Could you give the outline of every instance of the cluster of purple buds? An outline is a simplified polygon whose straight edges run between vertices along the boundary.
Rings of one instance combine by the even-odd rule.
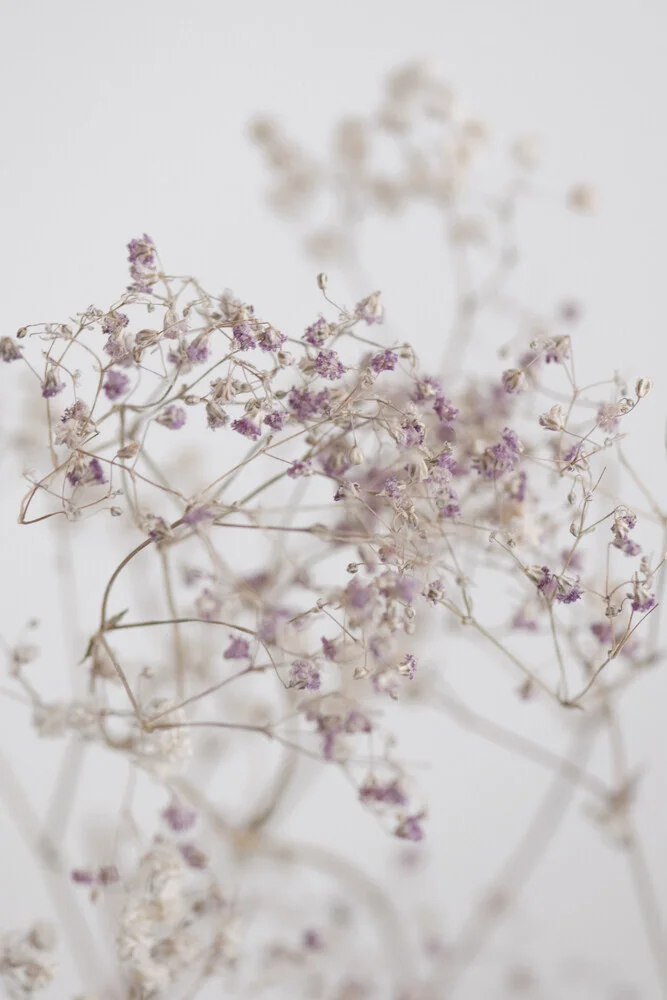
[[[321,377],[331,381],[335,381],[343,376],[346,370],[337,354],[334,350],[324,349],[318,352],[314,362],[314,369]]]
[[[370,366],[375,373],[379,373],[385,371],[394,371],[398,362],[398,357],[396,353],[389,348],[371,357]]]
[[[256,340],[252,332],[252,328],[248,322],[244,322],[233,327],[233,346],[242,351],[250,350],[256,348]]]
[[[52,398],[60,393],[65,387],[65,383],[60,381],[54,368],[50,367],[47,371],[41,386],[41,391],[42,397],[47,399]]]
[[[177,430],[181,428],[185,425],[187,418],[186,410],[182,407],[178,406],[174,404],[170,404],[155,418],[156,422],[162,426],[172,430]]]
[[[111,368],[107,373],[103,385],[103,390],[107,398],[111,402],[115,402],[128,391],[130,380],[128,376],[121,372]]]
[[[307,661],[299,661],[292,664],[289,675],[288,687],[299,690],[318,691],[321,686],[321,677],[318,668],[313,664]]]
[[[107,482],[101,462],[95,457],[88,460],[82,454],[77,452],[74,456],[66,476],[68,482],[74,487],[86,485],[103,485]]]
[[[322,753],[325,760],[333,760],[337,742],[342,736],[359,733],[371,733],[373,724],[362,713],[355,709],[351,709],[343,714],[335,712],[327,712],[325,708],[309,710],[306,714],[306,719],[315,723],[317,732],[323,737]]]
[[[578,580],[572,581],[561,575],[553,574],[548,566],[534,566],[527,569],[527,576],[536,584],[537,589],[549,604],[554,600],[567,604],[574,603],[582,597],[583,592]]]
[[[185,832],[192,828],[196,822],[197,816],[196,811],[185,806],[173,800],[169,805],[162,813],[162,818],[172,832],[179,833]]]
[[[332,334],[333,331],[329,323],[321,316],[316,322],[307,328],[303,336],[304,341],[314,347],[321,347]]]
[[[151,237],[144,233],[143,237],[131,240],[127,247],[128,251],[128,260],[130,264],[130,272],[133,282],[129,289],[131,291],[145,294],[150,293],[152,285],[157,281],[156,264],[156,248]]]
[[[506,427],[501,434],[500,442],[492,446],[487,447],[481,455],[473,458],[472,465],[484,479],[496,480],[506,473],[514,471],[521,458],[522,447],[515,432]]]
[[[616,509],[611,530],[614,536],[613,546],[630,556],[635,556],[641,553],[641,546],[629,537],[629,533],[636,525],[637,520],[636,515],[627,508],[622,507]]]
[[[237,433],[252,440],[257,440],[262,434],[261,428],[248,417],[242,417],[232,421],[231,428]]]

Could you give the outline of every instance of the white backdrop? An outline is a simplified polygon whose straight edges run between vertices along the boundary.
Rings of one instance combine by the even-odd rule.
[[[667,153],[663,106],[667,85],[667,7],[658,0],[531,0],[404,0],[324,3],[311,0],[188,0],[116,0],[112,2],[5,0],[0,9],[2,290],[1,332],[11,334],[24,323],[63,318],[90,303],[108,303],[125,284],[125,243],[145,230],[152,235],[170,272],[195,274],[212,290],[231,287],[280,327],[300,326],[320,309],[313,281],[318,265],[302,256],[290,227],[270,214],[262,197],[268,183],[259,156],[247,140],[246,122],[259,111],[275,114],[301,143],[323,153],[331,125],[339,116],[372,108],[386,72],[409,59],[427,57],[502,143],[526,131],[544,138],[545,164],[541,182],[554,204],[554,224],[529,223],[524,240],[530,258],[524,280],[531,299],[548,307],[564,295],[583,300],[586,314],[576,351],[588,370],[653,376],[657,384],[639,427],[639,460],[658,454],[650,480],[664,490],[662,437],[665,413],[664,295]],[[647,1000],[659,995],[627,876],[618,858],[582,820],[568,823],[525,893],[514,928],[516,949],[533,939],[554,967],[561,959],[585,957],[597,985],[580,987],[582,999],[622,995],[598,991],[598,983],[633,983]],[[464,739],[450,744],[446,738],[423,751],[457,754],[448,785],[448,805],[434,817],[434,834],[446,847],[438,889],[454,922],[466,909],[470,884],[479,887],[514,839],[513,807],[529,816],[531,789],[537,795],[544,781]],[[432,262],[428,231],[417,221],[405,240],[423,239],[423,263],[413,246],[369,237],[374,287],[382,288],[390,316],[427,359],[440,356],[430,317],[436,314],[438,267]],[[646,771],[638,812],[659,893],[667,908],[664,709],[667,682],[654,672],[626,705],[631,760]],[[45,594],[36,578],[46,541],[37,528],[14,529],[19,492],[3,457],[0,461],[2,508],[0,635],[23,618],[28,594],[37,606]],[[0,900],[0,930],[29,919],[41,904],[39,882],[26,877],[16,836],[0,817],[0,875],[8,888]],[[601,207],[594,219],[561,225],[559,197],[570,181],[593,181]],[[50,774],[42,758],[23,761],[37,795]],[[0,747],[9,756],[25,720],[13,720]],[[493,996],[482,978],[464,997]],[[489,792],[482,804],[474,792],[482,775]],[[562,983],[539,994],[555,998],[567,992]],[[415,288],[419,288],[419,322],[415,322]]]

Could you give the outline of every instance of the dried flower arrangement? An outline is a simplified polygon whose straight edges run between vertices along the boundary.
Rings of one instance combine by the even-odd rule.
[[[21,524],[63,523],[72,544],[104,515],[112,517],[102,540],[120,554],[109,577],[95,576],[98,612],[76,671],[77,696],[54,702],[40,693],[37,646],[21,637],[6,640],[9,677],[40,739],[72,738],[81,755],[96,747],[123,763],[128,775],[118,828],[106,855],[68,865],[58,844],[42,841],[42,862],[67,884],[66,911],[108,907],[115,940],[114,974],[92,983],[84,956],[81,986],[101,997],[205,996],[210,985],[228,996],[424,1000],[453,996],[539,857],[540,850],[576,789],[586,796],[591,814],[627,855],[663,990],[667,991],[666,951],[655,898],[631,810],[637,780],[625,760],[615,700],[659,659],[659,600],[664,584],[667,514],[638,478],[622,447],[634,413],[652,387],[648,378],[580,384],[573,359],[577,306],[568,302],[545,321],[514,299],[510,279],[518,261],[514,221],[530,191],[539,153],[532,138],[514,144],[509,175],[498,193],[480,200],[473,179],[487,142],[486,127],[460,110],[453,92],[421,67],[409,66],[390,77],[378,113],[339,125],[331,156],[319,165],[267,120],[255,121],[252,134],[273,168],[275,208],[308,221],[307,250],[353,271],[358,265],[357,233],[366,215],[423,201],[444,220],[457,305],[441,369],[423,370],[410,344],[387,336],[382,295],[370,287],[354,307],[343,306],[324,272],[316,280],[322,311],[300,334],[282,332],[230,292],[209,294],[194,277],[170,275],[146,233],[128,243],[130,284],[108,308],[89,307],[67,322],[31,324],[0,340],[0,358],[7,369],[26,368],[47,440],[20,511]],[[348,785],[349,810],[365,810],[412,851],[428,843],[429,810],[417,776],[399,753],[403,719],[435,710],[554,774],[554,791],[512,866],[457,937],[431,930],[426,940],[413,940],[398,917],[398,900],[363,869],[324,847],[282,839],[276,821],[299,787],[333,768]],[[520,699],[552,710],[571,735],[571,756],[562,756],[493,722],[453,692],[429,636],[434,630],[479,647]],[[10,996],[28,996],[50,982],[54,934],[42,923],[3,938],[0,974]],[[503,364],[489,380],[465,368],[480,319],[502,314],[515,328]],[[238,805],[209,789],[212,768],[259,753],[259,776]],[[641,530],[657,532],[652,555],[636,539],[638,519],[613,477],[616,469],[644,494]],[[587,754],[597,736],[611,741],[614,765],[606,781],[586,769]],[[164,800],[149,832],[134,815],[148,786]],[[577,184],[564,199],[574,213],[593,209],[593,189]],[[335,225],[323,228],[313,221],[322,198],[334,206]],[[512,990],[530,989],[531,972],[514,970]],[[382,166],[384,145],[399,164],[392,174]],[[72,952],[88,947],[74,928]]]

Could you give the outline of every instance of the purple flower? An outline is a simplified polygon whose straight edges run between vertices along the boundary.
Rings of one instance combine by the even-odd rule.
[[[545,356],[546,363],[561,363],[569,357],[570,341],[568,336],[562,336],[554,339],[549,345]]]
[[[362,785],[359,790],[359,796],[362,802],[367,803],[378,803],[393,806],[402,806],[407,805],[408,799],[397,778],[383,784],[371,778]]]
[[[473,458],[472,465],[484,479],[496,480],[509,471],[513,471],[520,460],[521,448],[516,434],[510,428],[505,428],[502,433],[500,443],[486,448],[482,455]]]
[[[439,379],[433,376],[426,375],[418,379],[415,384],[415,388],[411,397],[414,402],[424,402],[442,396],[442,385]]]
[[[133,280],[130,291],[141,293],[149,293],[152,285],[157,281],[156,266],[156,250],[155,245],[150,237],[144,233],[142,238],[134,239],[127,245],[128,253],[128,260],[130,264],[130,274]]]
[[[127,244],[128,254],[128,259],[131,264],[139,264],[143,267],[152,268],[155,264],[155,245],[151,237],[144,233],[142,238],[133,239]]]
[[[315,347],[321,347],[332,333],[332,329],[326,320],[321,316],[316,322],[307,328],[303,336],[303,340]]]
[[[43,398],[52,398],[61,392],[65,387],[65,383],[59,381],[55,371],[52,367],[45,373],[45,377],[41,387],[41,393]]]
[[[325,412],[329,404],[329,392],[325,389],[315,394],[305,389],[299,389],[295,387],[290,392],[287,399],[289,407],[298,419],[304,421],[308,419],[312,419],[321,415]]]
[[[103,317],[102,324],[102,331],[105,336],[113,337],[121,333],[123,329],[129,325],[129,319],[127,315],[120,312],[112,311]]]
[[[349,448],[333,446],[319,453],[318,457],[318,461],[322,469],[327,476],[337,479],[343,476],[350,468],[352,464],[349,455]]]
[[[75,884],[88,885],[92,885],[96,883],[96,875],[89,869],[73,869],[70,874],[71,879]]]
[[[291,464],[287,471],[287,476],[292,479],[300,478],[306,476],[312,475],[312,464],[310,460],[304,461],[296,461]]]
[[[260,349],[266,352],[274,352],[280,349],[287,339],[285,335],[271,326],[265,326],[257,335],[257,343]]]
[[[316,691],[320,689],[321,683],[320,673],[316,666],[307,661],[300,661],[293,664],[290,671],[288,687],[300,690]]]
[[[70,876],[72,880],[75,884],[87,885],[104,886],[113,884],[119,881],[119,875],[118,870],[115,865],[101,866],[96,873],[89,869],[75,869],[71,871]]]
[[[617,536],[612,544],[618,549],[622,551],[629,556],[637,556],[642,552],[641,545],[628,537],[624,538]]]
[[[342,728],[346,733],[351,734],[360,732],[369,733],[372,731],[372,725],[368,718],[359,711],[355,709],[351,709],[343,721]]]
[[[162,812],[162,818],[171,830],[176,833],[180,833],[189,830],[196,823],[197,812],[174,801]]]
[[[114,363],[123,365],[125,367],[131,366],[134,362],[132,354],[126,343],[122,332],[109,337],[104,346],[104,350],[111,358]]]
[[[656,606],[656,598],[654,593],[648,591],[647,588],[641,585],[636,585],[633,593],[627,595],[632,601],[631,605],[633,612],[647,612]]]
[[[450,424],[455,421],[458,415],[459,411],[444,395],[440,394],[436,396],[433,408],[436,414],[443,423]]]
[[[401,674],[408,677],[411,681],[415,676],[417,665],[417,661],[413,654],[407,654],[400,663],[398,669]]]
[[[244,322],[233,327],[233,331],[234,346],[243,351],[254,349],[256,346],[256,341],[249,323]]]
[[[250,654],[250,649],[248,641],[242,637],[230,636],[231,642],[223,654],[223,659],[242,659],[249,658]]]
[[[370,366],[377,374],[383,371],[393,371],[398,363],[398,355],[392,350],[387,349],[371,357]]]
[[[345,369],[340,360],[338,355],[335,351],[324,349],[319,352],[314,363],[315,371],[322,377],[329,380],[336,380],[342,377],[345,372]]]
[[[208,859],[205,853],[200,850],[196,845],[187,843],[179,845],[179,850],[184,860],[189,867],[196,869],[204,869],[208,863]]]
[[[369,325],[383,323],[384,311],[380,296],[381,292],[375,292],[358,302],[355,308],[355,316],[359,319],[364,321]]]
[[[606,622],[604,623],[596,623],[590,626],[591,631],[602,645],[609,645],[612,641],[612,627],[610,623]]]
[[[419,584],[417,580],[411,577],[400,574],[393,581],[392,593],[395,598],[408,604],[412,603],[419,590]]]
[[[523,369],[508,369],[502,373],[501,381],[505,392],[509,394],[517,394],[522,392],[526,386],[526,377]]]
[[[190,362],[194,364],[203,363],[207,360],[209,355],[208,332],[203,332],[195,337],[187,347],[187,356]]]
[[[362,610],[366,608],[372,600],[373,596],[373,586],[365,586],[357,579],[352,579],[347,586],[345,592],[345,606],[350,609],[358,610]]]
[[[393,499],[400,499],[400,490],[397,477],[392,475],[386,479],[383,488],[384,493],[389,497]]]
[[[102,485],[107,482],[101,462],[97,458],[93,458],[87,463],[81,454],[77,452],[66,477],[68,481],[73,487],[90,484],[93,485]]]
[[[231,425],[232,429],[238,433],[253,440],[257,440],[261,435],[261,428],[246,416],[233,421]]]
[[[103,386],[103,389],[108,399],[113,402],[120,398],[129,389],[130,380],[128,376],[123,373],[112,368],[108,370]]]
[[[8,337],[2,337],[0,340],[0,359],[7,363],[21,359],[22,355],[20,347],[16,344],[12,338]]]
[[[423,595],[432,606],[436,606],[444,598],[445,590],[442,580],[438,578],[430,582],[423,593]]]
[[[556,595],[558,591],[558,581],[547,566],[542,566],[539,575],[536,580],[537,589],[544,596],[547,601],[551,601]]]
[[[536,621],[526,616],[523,610],[519,610],[514,616],[511,623],[513,628],[530,632],[536,631],[538,626]]]
[[[276,410],[269,414],[265,417],[263,423],[268,426],[273,430],[277,431],[281,431],[287,419],[287,414],[280,410]]]
[[[414,842],[422,841],[424,837],[424,832],[420,821],[424,818],[422,813],[414,815],[410,815],[404,818],[395,828],[394,833],[398,838],[405,839]]]
[[[321,637],[321,642],[324,655],[329,661],[335,661],[336,657],[336,649],[335,642],[325,637]]]
[[[407,448],[419,446],[423,443],[425,435],[425,425],[415,416],[406,415],[401,424],[404,436],[404,443]]]
[[[215,502],[209,503],[194,504],[187,509],[182,519],[184,523],[191,526],[207,521],[214,520],[220,512],[220,507]]]
[[[183,427],[186,422],[187,416],[185,409],[174,404],[169,404],[156,418],[156,423],[173,430],[177,430]]]
[[[583,592],[578,582],[568,583],[561,581],[561,588],[556,595],[556,601],[566,604],[574,603],[582,597]]]
[[[437,500],[438,513],[441,519],[455,519],[461,516],[461,509],[458,500],[458,495],[453,489],[449,488]]]

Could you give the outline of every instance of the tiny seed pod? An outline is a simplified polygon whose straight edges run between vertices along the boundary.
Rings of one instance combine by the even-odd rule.
[[[653,384],[651,378],[640,378],[636,383],[635,390],[637,398],[644,398],[651,390]]]
[[[321,291],[325,291],[327,287],[328,283],[328,277],[326,273],[322,272],[317,275],[317,283],[318,287]]]
[[[346,570],[349,574],[353,575],[357,573],[359,569],[359,564],[351,562],[347,565]]]
[[[363,454],[361,450],[357,444],[349,451],[349,459],[353,465],[360,465],[363,460]]]

